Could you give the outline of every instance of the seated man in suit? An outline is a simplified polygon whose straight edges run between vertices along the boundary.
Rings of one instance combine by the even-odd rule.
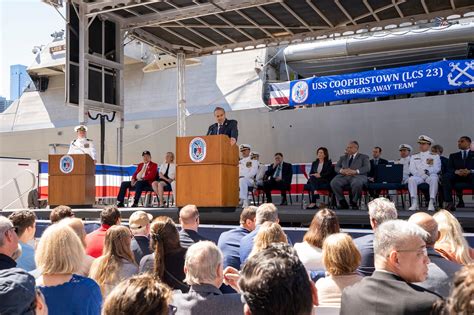
[[[200,225],[199,216],[199,211],[195,205],[187,205],[181,209],[179,213],[179,221],[181,228],[179,235],[181,247],[185,248],[189,248],[193,244],[200,241],[206,240],[208,239],[198,233],[199,223]]]
[[[377,170],[377,165],[384,165],[389,164],[387,160],[380,157],[382,152],[382,148],[378,146],[377,146],[373,148],[372,153],[373,159],[370,160],[370,170],[367,175],[368,177],[368,181],[370,182],[374,182],[377,176],[376,172]],[[380,193],[380,190],[370,190],[369,192],[372,198],[378,198]]]
[[[351,189],[352,200],[350,202],[353,209],[358,209],[358,202],[361,197],[363,187],[367,182],[367,175],[370,170],[370,165],[368,156],[364,154],[358,153],[359,145],[357,141],[351,141],[347,146],[345,155],[341,156],[335,168],[337,174],[331,182],[330,184],[339,204],[339,209],[348,209],[349,207],[345,199],[343,191],[344,186],[350,185]]]
[[[445,208],[450,211],[454,211],[455,207],[453,203],[452,192],[451,194],[453,188],[456,183],[470,183],[474,186],[474,152],[470,150],[471,144],[471,138],[463,135],[458,141],[458,147],[460,151],[455,153],[450,154],[446,175],[443,176],[442,183],[444,199],[446,204]],[[462,191],[455,191],[459,201],[457,207],[464,208],[464,204],[462,195]]]
[[[372,315],[379,314],[397,314],[402,315],[406,314],[429,315],[435,302],[442,297],[434,293],[412,283],[424,281],[427,277],[429,260],[425,240],[427,233],[416,224],[400,220],[391,220],[380,225],[375,232],[374,247],[376,269],[372,276],[364,278],[359,282],[343,291],[341,302],[341,315],[356,314]]]
[[[419,210],[418,191],[418,185],[422,183],[427,183],[429,186],[429,195],[430,199],[428,207],[428,211],[435,211],[435,201],[438,190],[438,175],[441,170],[441,162],[438,155],[431,153],[430,148],[431,144],[434,142],[433,139],[425,135],[419,135],[418,141],[420,152],[416,154],[412,155],[410,162],[410,173],[413,175],[408,178],[408,187],[412,203],[411,207],[409,209],[410,211]]]
[[[188,248],[185,259],[184,271],[186,275],[185,282],[191,286],[188,293],[181,293],[179,290],[174,292],[171,304],[176,307],[176,314],[211,314],[242,315],[243,305],[241,301],[240,294],[235,293],[231,294],[223,294],[219,289],[223,282],[224,278],[224,272],[222,263],[223,259],[222,254],[218,247],[213,243],[209,241],[203,241],[195,244]]]
[[[265,179],[263,183],[263,187],[266,195],[267,203],[272,203],[271,191],[275,189],[281,191],[282,199],[280,205],[287,205],[286,191],[290,190],[293,174],[292,165],[283,161],[283,153],[276,153],[274,157],[274,163],[269,166],[265,174]]]
[[[394,203],[384,197],[380,197],[373,200],[368,203],[370,225],[375,233],[378,226],[387,221],[392,220],[396,220],[398,216],[397,210]],[[373,232],[366,235],[355,239],[354,242],[361,254],[361,263],[357,270],[358,273],[363,276],[371,276],[375,270],[374,263],[374,248],[373,246],[374,236]]]
[[[208,130],[207,135],[218,135],[223,134],[227,135],[230,139],[231,146],[237,142],[238,136],[238,131],[237,124],[238,124],[236,120],[227,120],[224,109],[220,107],[216,107],[214,110],[214,116],[217,122],[210,126]]]
[[[439,238],[440,234],[438,230],[438,225],[436,221],[430,214],[423,212],[418,212],[409,217],[408,221],[418,225],[428,233],[428,238],[425,238],[428,255],[430,262],[428,265],[428,275],[425,281],[417,283],[420,286],[441,295],[443,298],[447,298],[450,292],[451,285],[455,273],[460,270],[462,266],[459,264],[448,260],[441,256],[434,248],[435,243]]]
[[[124,207],[124,198],[127,190],[134,186],[135,190],[134,202],[132,207],[137,207],[141,194],[144,190],[153,190],[151,185],[157,176],[158,165],[151,161],[151,155],[150,151],[144,151],[142,154],[143,162],[139,164],[137,168],[132,177],[131,181],[126,181],[122,182],[117,199],[118,204],[116,205],[119,207]]]

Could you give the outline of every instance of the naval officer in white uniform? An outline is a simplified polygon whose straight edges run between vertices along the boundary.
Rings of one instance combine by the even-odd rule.
[[[248,188],[254,186],[255,184],[254,180],[258,170],[258,161],[251,159],[250,154],[251,147],[247,144],[240,145],[240,150],[242,157],[239,163],[239,198],[241,199],[243,208],[247,208],[249,204],[248,197]]]
[[[74,128],[77,134],[77,138],[71,142],[69,149],[68,154],[89,154],[96,163],[96,150],[92,141],[92,140],[87,138],[86,135],[87,131],[87,127],[83,125],[79,125]]]
[[[403,165],[403,182],[405,185],[408,181],[410,170],[409,166],[410,166],[411,153],[413,150],[412,146],[408,144],[401,144],[400,146],[399,144],[400,159],[394,163]]]
[[[408,187],[412,202],[412,206],[408,210],[419,210],[418,192],[417,189],[418,185],[422,183],[428,183],[430,199],[428,209],[428,211],[435,211],[435,202],[438,189],[438,174],[441,169],[441,163],[439,155],[431,153],[430,147],[434,143],[433,139],[425,135],[418,136],[418,141],[420,152],[411,156],[410,163],[410,172],[412,175],[408,180]]]

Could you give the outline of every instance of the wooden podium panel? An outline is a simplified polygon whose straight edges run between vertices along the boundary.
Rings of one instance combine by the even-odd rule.
[[[178,208],[189,204],[194,204],[199,207],[235,207],[239,204],[238,163],[238,150],[237,145],[231,146],[229,138],[224,135],[215,135],[211,136],[191,137],[177,137],[176,152],[177,169],[176,180],[176,201]],[[192,153],[192,148],[191,143],[195,138],[200,138],[205,142],[201,149],[205,146],[206,155],[198,161],[194,161],[191,157]]]
[[[49,155],[48,168],[49,172],[48,185],[48,204],[51,206],[63,205],[76,206],[92,206],[95,202],[95,166],[94,162],[90,156],[86,154],[74,154],[68,155],[73,161],[73,168],[68,172],[64,172],[61,167],[61,160],[65,155],[59,154]]]

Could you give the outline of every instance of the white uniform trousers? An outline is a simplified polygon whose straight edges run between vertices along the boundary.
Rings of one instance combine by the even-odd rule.
[[[431,174],[425,179],[422,178],[418,176],[413,176],[409,177],[408,182],[408,187],[410,195],[413,199],[418,197],[417,190],[419,184],[424,183],[426,182],[429,186],[429,191],[430,199],[436,199],[436,197],[438,190],[438,175],[436,174]]]
[[[249,179],[244,177],[240,178],[239,179],[239,198],[245,200],[249,199],[248,198],[248,194],[249,188],[250,185],[250,187],[254,185],[254,183],[253,179]]]

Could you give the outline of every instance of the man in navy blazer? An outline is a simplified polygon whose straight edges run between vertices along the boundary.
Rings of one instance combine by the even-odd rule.
[[[474,185],[474,152],[470,150],[471,142],[471,137],[463,136],[458,141],[459,152],[453,153],[449,155],[448,169],[446,173],[442,178],[442,184],[444,200],[446,204],[445,208],[453,212],[455,209],[451,192],[452,192],[453,186],[457,183],[469,183]],[[464,204],[462,196],[462,191],[456,191],[459,200],[457,207],[464,208]]]
[[[376,170],[377,172],[377,165],[384,165],[388,164],[388,160],[381,158],[382,148],[378,146],[375,146],[372,151],[372,155],[373,159],[370,160],[370,170],[367,175],[368,177],[368,181],[371,182],[375,182],[377,175]],[[380,193],[380,190],[370,190],[369,192],[372,198],[378,198]]]
[[[219,106],[214,109],[214,116],[217,122],[211,125],[208,130],[207,135],[218,135],[223,134],[227,135],[230,139],[231,145],[233,145],[237,142],[238,136],[238,131],[237,124],[238,124],[236,120],[230,120],[226,119],[225,110]]]
[[[265,174],[264,179],[263,186],[266,196],[267,202],[272,203],[271,191],[275,189],[280,190],[282,199],[280,205],[287,205],[286,191],[288,191],[291,189],[291,185],[293,174],[293,169],[291,164],[283,161],[283,153],[276,153],[274,157],[275,162],[269,166]]]

